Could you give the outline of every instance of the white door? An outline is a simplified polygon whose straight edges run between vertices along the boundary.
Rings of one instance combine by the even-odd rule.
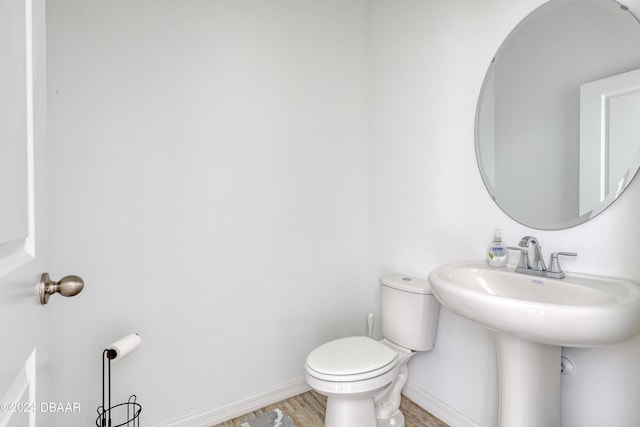
[[[580,90],[580,213],[585,214],[606,199],[618,197],[630,182],[640,164],[640,122],[637,116],[640,109],[640,69],[582,84]]]
[[[44,0],[0,0],[0,350],[0,426],[25,426],[46,425],[46,419],[42,417],[39,404],[48,401],[46,389],[47,334],[50,330],[46,306],[40,304],[36,288],[41,274],[47,266],[46,220],[45,140],[46,122],[44,31]]]

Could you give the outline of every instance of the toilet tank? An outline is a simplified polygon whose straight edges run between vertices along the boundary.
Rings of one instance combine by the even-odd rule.
[[[427,280],[398,274],[389,274],[380,276],[382,312],[382,328],[384,338],[400,346],[417,351],[427,351],[432,349],[435,343],[440,304],[436,299]]]

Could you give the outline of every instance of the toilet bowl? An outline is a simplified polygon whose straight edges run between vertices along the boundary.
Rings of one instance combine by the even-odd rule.
[[[325,427],[404,427],[404,417],[399,409],[402,389],[408,380],[408,362],[415,352],[430,350],[435,342],[439,306],[426,281],[401,275],[389,275],[381,277],[382,293],[383,334],[385,338],[379,341],[363,336],[342,338],[320,345],[308,355],[305,365],[307,383],[313,389],[327,397]]]
[[[407,361],[415,353],[394,345],[386,340],[378,341],[362,336],[355,336],[335,340],[318,347],[308,356],[306,364],[306,381],[313,389],[327,397],[325,420],[325,427],[353,426],[364,427],[375,427],[383,425],[404,426],[404,418],[399,410],[400,402],[400,391],[406,382],[407,376],[398,373],[407,371]],[[395,399],[391,398],[394,389],[398,391]],[[396,387],[389,387],[394,382]],[[387,423],[381,424],[381,419]]]

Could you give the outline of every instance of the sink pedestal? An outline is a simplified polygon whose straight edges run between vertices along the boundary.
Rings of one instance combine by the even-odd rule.
[[[531,342],[512,334],[495,332],[498,361],[499,379],[499,427],[560,427],[561,377],[560,369],[561,363],[561,347]]]

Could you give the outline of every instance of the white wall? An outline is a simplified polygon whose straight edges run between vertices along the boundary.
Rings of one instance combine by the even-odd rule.
[[[303,378],[305,357],[312,348],[335,337],[366,332],[366,314],[371,308],[367,296],[368,214],[368,74],[365,1],[244,0],[240,1],[121,1],[52,0],[48,2],[48,43],[52,277],[79,273],[86,281],[85,291],[73,300],[52,300],[53,359],[56,402],[81,402],[82,413],[54,415],[54,426],[93,426],[100,399],[100,361],[103,348],[129,332],[139,332],[143,342],[140,350],[113,366],[114,404],[135,393],[143,406],[142,424],[151,426]]]
[[[384,271],[398,271],[423,277],[433,268],[444,263],[462,260],[482,259],[494,227],[502,228],[505,240],[512,245],[523,235],[534,234],[543,243],[545,255],[561,249],[579,252],[578,258],[564,260],[564,269],[624,277],[640,281],[640,225],[636,215],[640,207],[640,182],[634,181],[623,196],[604,213],[587,223],[567,230],[553,232],[528,229],[509,219],[491,200],[483,185],[474,156],[474,115],[478,94],[489,62],[508,33],[525,15],[544,2],[540,0],[516,2],[501,0],[441,2],[374,0],[372,8],[371,225],[371,278]],[[489,332],[443,309],[441,314],[436,347],[432,352],[418,355],[411,363],[410,383],[484,426],[495,426],[497,422],[497,373],[493,338]],[[637,402],[640,395],[640,338],[604,349],[568,349],[564,351],[577,365],[576,374],[563,380],[563,427],[627,426],[636,425],[640,412]]]
[[[425,277],[431,269],[446,262],[482,258],[494,227],[501,227],[509,244],[530,232],[541,239],[545,251],[576,250],[580,257],[565,260],[565,269],[640,279],[640,225],[636,219],[640,204],[640,183],[634,181],[622,198],[602,215],[580,227],[558,232],[533,231],[510,220],[489,198],[476,167],[473,142],[474,109],[487,65],[507,33],[543,0],[432,2],[419,0],[323,1],[109,1],[53,0],[48,3],[52,274],[56,277],[71,273],[83,275],[88,285],[77,299],[51,304],[57,328],[66,329],[54,339],[56,400],[82,402],[80,415],[53,417],[59,425],[90,425],[99,399],[100,352],[106,344],[134,330],[142,333],[143,348],[113,367],[117,398],[136,392],[144,406],[144,425],[153,425],[302,377],[304,356],[318,343],[336,336],[364,332],[364,313],[377,305],[377,275],[391,270]],[[436,350],[416,356],[411,365],[411,384],[486,427],[497,424],[497,375],[493,337],[487,330],[442,309]],[[636,403],[640,392],[640,340],[600,350],[566,350],[578,367],[575,376],[565,378],[563,394],[564,426],[632,425],[640,416]]]

